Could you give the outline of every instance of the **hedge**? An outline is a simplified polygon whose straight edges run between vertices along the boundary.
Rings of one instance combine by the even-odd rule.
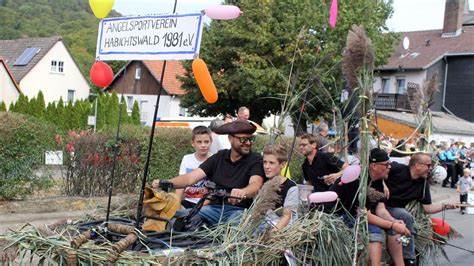
[[[154,137],[147,182],[150,184],[154,179],[168,179],[178,175],[181,160],[184,155],[194,152],[191,143],[191,129],[167,128],[157,128]],[[114,188],[114,193],[125,193],[133,191],[137,192],[144,174],[143,172],[148,150],[149,137],[150,129],[142,127],[130,125],[126,125],[122,127],[120,134],[121,143],[129,143],[135,140],[139,142],[140,157],[135,166],[131,166],[127,169],[116,168],[116,179],[128,184],[118,183]],[[290,169],[293,179],[298,182],[301,181],[301,169],[302,159],[295,150]],[[77,189],[70,189],[67,191],[98,191],[94,195],[104,195],[107,190],[103,188],[99,189],[92,187],[95,184],[108,184],[108,182],[104,182],[91,182],[90,187]],[[253,151],[261,153],[265,145],[269,140],[268,136],[258,136],[256,143],[254,144]],[[136,173],[137,168],[140,170],[134,183],[131,178],[125,179],[122,178],[123,174],[121,171],[127,171]],[[103,140],[104,142],[113,143],[115,138],[115,134],[114,129],[103,133],[105,133],[108,139]],[[287,138],[283,138],[279,140],[287,145],[291,144],[291,139]],[[103,145],[97,145],[95,153],[103,152]],[[76,163],[83,163],[84,159],[77,158]],[[94,154],[86,154],[82,156],[90,157]],[[109,174],[102,174],[103,178],[107,178]],[[110,149],[107,153],[110,158],[111,154]],[[84,140],[79,143],[88,143]],[[91,138],[88,135],[83,138]],[[104,171],[101,167],[98,171]],[[76,195],[84,195],[82,192]]]
[[[92,196],[100,196],[106,194],[109,181],[113,155],[112,147],[116,144],[115,139],[116,129],[112,128],[93,134],[89,131],[76,132],[71,131],[61,136],[55,134],[63,131],[55,126],[37,118],[25,115],[8,112],[0,112],[0,198],[9,199],[25,196],[44,185],[47,179],[33,176],[34,170],[44,162],[43,153],[47,150],[55,150],[62,147],[65,153],[65,166],[68,170],[64,176],[66,188],[62,191],[69,195]],[[114,193],[125,193],[136,192],[142,178],[148,149],[150,128],[130,124],[126,124],[121,127],[119,147],[121,148],[118,167],[116,169],[116,179],[118,183],[114,187]],[[184,155],[194,152],[191,143],[191,129],[157,128],[154,137],[148,177],[149,184],[153,179],[168,179],[174,177],[178,174],[181,160]],[[290,168],[294,181],[301,181],[301,166],[302,160],[295,151]],[[265,144],[269,141],[268,136],[259,136],[252,150],[261,153]],[[291,138],[280,138],[283,143],[291,144]]]
[[[54,135],[57,130],[55,126],[30,116],[6,112],[0,112],[0,199],[5,199],[22,198],[31,193],[37,189],[51,184],[49,177],[34,176],[34,171],[44,162],[44,151],[54,149]]]

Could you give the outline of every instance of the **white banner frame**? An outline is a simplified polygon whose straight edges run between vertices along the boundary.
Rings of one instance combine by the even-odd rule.
[[[200,46],[202,38],[203,26],[203,14],[199,13],[192,13],[188,14],[179,14],[139,16],[107,18],[100,21],[98,35],[96,51],[96,59],[101,61],[116,60],[190,60],[196,58],[199,54]],[[106,44],[127,44],[127,40],[129,44],[133,42],[141,42],[146,44],[112,47],[105,47]],[[182,45],[186,45],[186,47],[174,47],[172,42],[176,40]],[[184,34],[188,34],[188,39],[183,39]],[[144,29],[137,29],[141,25]],[[115,31],[107,33],[108,30]],[[162,27],[163,25],[172,27]],[[194,40],[190,40],[193,35]],[[180,41],[177,40],[181,35]],[[167,20],[168,24],[164,21]]]

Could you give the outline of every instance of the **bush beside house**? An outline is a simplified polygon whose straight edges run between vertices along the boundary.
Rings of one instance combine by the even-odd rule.
[[[51,184],[51,180],[47,177],[34,175],[34,170],[44,162],[44,151],[50,150],[55,146],[54,141],[54,135],[57,130],[55,126],[30,116],[8,112],[0,112],[0,199],[4,199],[23,198],[37,189]]]

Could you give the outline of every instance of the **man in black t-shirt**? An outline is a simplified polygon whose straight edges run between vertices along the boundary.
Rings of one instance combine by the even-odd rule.
[[[432,166],[431,154],[425,153],[417,153],[411,156],[408,166],[394,162],[392,164],[386,184],[390,192],[390,197],[386,203],[387,208],[392,216],[397,219],[403,220],[412,233],[415,233],[413,227],[414,219],[410,213],[405,209],[406,205],[412,201],[417,201],[421,203],[425,212],[431,214],[439,212],[445,209],[450,209],[454,208],[454,204],[432,204],[429,185],[427,178]],[[403,248],[403,254],[406,265],[415,265],[415,252],[414,237],[412,236],[409,245]]]
[[[330,185],[334,183],[336,179],[340,177],[343,171],[348,165],[330,153],[325,153],[318,150],[317,140],[315,136],[311,134],[303,134],[300,138],[299,146],[301,154],[307,157],[302,166],[303,175],[305,180],[314,187],[314,192],[320,192],[327,191]]]
[[[227,134],[231,145],[231,150],[222,150],[213,155],[204,162],[196,169],[186,174],[178,176],[169,180],[173,184],[175,188],[183,188],[194,184],[205,178],[217,184],[215,188],[222,188],[227,190],[230,194],[232,198],[223,203],[211,202],[200,210],[199,215],[208,225],[214,225],[220,222],[225,222],[237,219],[242,214],[243,210],[251,205],[252,199],[257,193],[263,184],[265,175],[264,173],[262,157],[258,154],[251,152],[251,147],[254,140],[253,134],[257,128],[246,120],[237,120],[218,127],[214,132],[218,134]],[[159,187],[159,180],[153,180],[153,187]]]
[[[369,160],[369,190],[367,194],[366,207],[368,210],[369,251],[371,265],[380,265],[382,254],[383,243],[385,238],[383,232],[387,231],[389,241],[387,247],[395,265],[403,265],[402,246],[395,240],[399,238],[400,234],[409,235],[410,233],[403,222],[392,217],[385,207],[385,199],[383,185],[383,180],[387,178],[390,167],[388,154],[384,151],[378,148],[371,149]],[[347,225],[351,227],[354,225],[358,207],[358,197],[359,179],[346,184],[339,182],[331,186],[330,190],[334,191],[338,194],[340,202],[344,208],[336,211],[340,214]],[[346,209],[349,214],[346,213]]]

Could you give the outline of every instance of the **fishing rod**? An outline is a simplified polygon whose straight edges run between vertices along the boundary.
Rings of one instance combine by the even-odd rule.
[[[451,244],[447,243],[447,241],[436,239],[429,237],[421,235],[416,233],[412,233],[413,235],[429,240],[445,245],[449,246],[465,251],[469,252],[473,254],[474,254],[474,250],[471,250],[467,249]]]

